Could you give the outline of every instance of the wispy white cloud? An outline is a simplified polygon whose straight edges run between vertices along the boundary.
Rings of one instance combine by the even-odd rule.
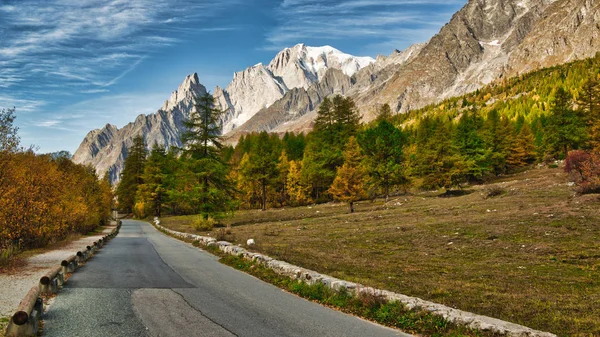
[[[6,0],[0,8],[2,42],[0,46],[0,88],[9,88],[30,80],[60,81],[65,86],[86,84],[101,87],[113,85],[136,66],[154,49],[182,42],[172,33],[189,28],[185,24],[204,16],[209,17],[218,11],[242,0],[230,0],[215,2],[172,0],[165,1],[143,0],[20,0],[16,1]]]
[[[24,143],[36,143],[46,151],[52,151],[59,147],[71,147],[81,139],[89,129],[102,125],[109,121],[122,124],[137,113],[152,113],[161,105],[165,97],[163,92],[160,99],[140,93],[137,98],[109,95],[123,89],[119,85],[146,61],[167,48],[187,41],[199,24],[223,13],[226,8],[240,3],[244,0],[225,0],[213,2],[193,0],[0,0],[0,108],[17,106],[17,122]],[[35,140],[51,139],[52,145]],[[232,29],[236,27],[220,27],[213,31]],[[101,95],[108,95],[97,101],[88,98],[96,98]]]
[[[7,108],[18,107],[18,113],[27,113],[32,112],[46,104],[45,102],[40,100],[22,99],[17,98],[9,96],[0,95],[0,108]]]
[[[388,0],[384,1],[376,0],[284,0],[276,11],[278,22],[277,26],[266,35],[266,44],[263,49],[276,51],[289,46],[315,38],[330,40],[332,45],[337,41],[360,40],[363,45],[362,51],[370,53],[389,53],[394,49],[403,49],[414,43],[425,42],[440,29],[442,25],[448,21],[456,8],[465,4],[467,0]],[[424,31],[431,35],[424,36]]]
[[[35,126],[44,127],[53,127],[61,123],[57,120],[47,120],[45,121],[39,121],[34,123]]]

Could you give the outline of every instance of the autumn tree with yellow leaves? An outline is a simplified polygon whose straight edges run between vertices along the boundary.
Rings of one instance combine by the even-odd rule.
[[[346,202],[349,204],[350,212],[354,213],[354,202],[366,197],[366,192],[364,187],[365,173],[361,165],[361,160],[360,149],[355,137],[350,137],[344,152],[344,164],[337,169],[337,173],[332,185],[331,186],[328,191],[336,201]]]

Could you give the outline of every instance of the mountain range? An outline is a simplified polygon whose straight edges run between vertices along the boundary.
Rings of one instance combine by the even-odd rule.
[[[227,88],[216,87],[213,93],[218,107],[226,112],[222,121],[224,136],[232,143],[245,133],[265,130],[270,132],[303,131],[309,130],[316,115],[316,110],[323,98],[335,94],[353,97],[365,121],[372,120],[376,107],[385,103],[390,104],[394,112],[403,113],[451,97],[473,91],[487,84],[534,70],[592,56],[600,50],[600,3],[593,0],[470,0],[438,33],[425,43],[412,46],[403,51],[395,50],[390,56],[379,56],[375,59],[348,55],[332,47],[311,47],[301,44],[281,50],[268,65],[258,64],[236,73]],[[135,121],[120,129],[110,124],[101,129],[89,132],[73,156],[74,162],[94,165],[99,175],[108,172],[113,182],[117,181],[133,137],[143,133],[149,148],[156,142],[166,146],[181,146],[180,136],[184,128],[182,122],[191,112],[194,95],[205,94],[206,88],[200,83],[197,73],[186,77],[180,86],[155,114],[137,116]]]

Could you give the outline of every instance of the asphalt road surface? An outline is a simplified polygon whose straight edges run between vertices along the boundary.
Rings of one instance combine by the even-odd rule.
[[[179,337],[196,336],[275,336],[357,336],[364,337],[395,336],[411,336],[304,300],[246,274],[219,263],[214,256],[163,234],[154,229],[149,223],[124,219],[120,233],[72,276],[51,305],[44,317],[44,336],[79,336],[83,337],[104,336],[175,336]]]

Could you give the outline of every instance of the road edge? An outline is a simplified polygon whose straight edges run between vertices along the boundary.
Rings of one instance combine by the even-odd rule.
[[[15,313],[11,316],[4,332],[6,337],[12,337],[33,336],[37,335],[40,328],[40,323],[43,311],[43,298],[48,298],[57,294],[62,287],[67,281],[69,276],[85,263],[101,248],[112,239],[118,235],[121,227],[121,221],[117,219],[117,226],[108,234],[93,243],[93,246],[88,246],[63,260],[60,265],[40,277],[40,281],[38,285],[33,286],[20,303]]]
[[[377,296],[381,296],[390,302],[400,302],[410,309],[419,308],[440,316],[450,322],[462,325],[474,330],[487,331],[513,337],[558,337],[552,333],[532,329],[528,327],[487,316],[475,314],[418,298],[379,289],[364,286],[360,284],[339,279],[304,268],[290,264],[284,261],[276,260],[263,254],[251,252],[243,248],[226,241],[217,241],[215,238],[180,232],[169,229],[160,225],[160,219],[156,217],[150,223],[159,231],[176,238],[193,242],[197,241],[201,245],[207,247],[216,247],[223,252],[230,255],[239,256],[265,266],[278,274],[296,280],[300,280],[310,285],[321,283],[333,290],[339,290],[343,288],[354,295],[362,293]]]

